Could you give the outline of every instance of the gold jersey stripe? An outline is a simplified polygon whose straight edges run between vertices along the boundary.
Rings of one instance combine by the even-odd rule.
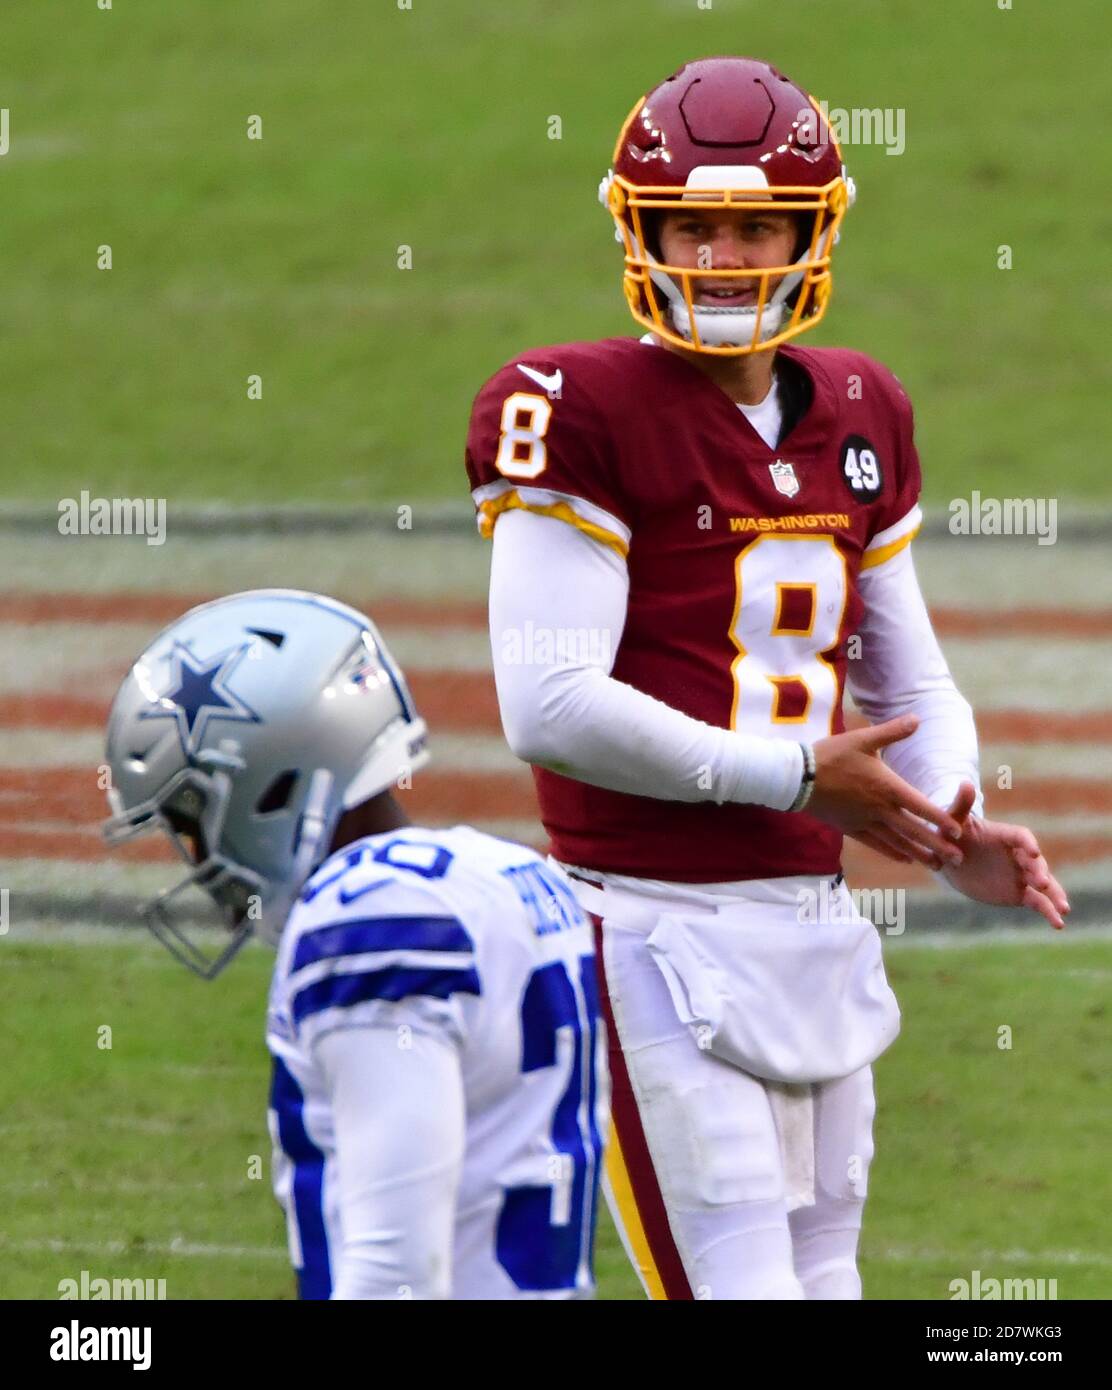
[[[880,565],[898,553],[910,544],[921,528],[918,524],[914,529],[890,544],[874,550],[866,550],[863,554],[860,567],[862,570]]]
[[[611,1124],[609,1140],[606,1147],[605,1165],[611,1192],[618,1207],[621,1224],[628,1243],[633,1252],[638,1272],[653,1301],[668,1301],[664,1285],[652,1256],[647,1237],[641,1220],[621,1149],[616,1126]]]
[[[629,546],[621,537],[609,530],[586,520],[579,515],[565,502],[546,505],[535,504],[524,501],[516,490],[511,490],[480,504],[480,533],[486,540],[492,536],[495,522],[498,516],[506,511],[518,509],[553,517],[572,525],[597,541],[614,549],[623,559],[628,556]]]

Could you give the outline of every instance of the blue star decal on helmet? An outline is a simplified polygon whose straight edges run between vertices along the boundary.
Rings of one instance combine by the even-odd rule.
[[[183,644],[175,642],[171,656],[171,686],[165,693],[155,697],[156,707],[144,710],[140,718],[175,718],[185,753],[191,756],[200,746],[209,721],[214,719],[255,723],[263,721],[228,685],[229,678],[251,647],[251,643],[245,643],[209,658],[199,659]]]

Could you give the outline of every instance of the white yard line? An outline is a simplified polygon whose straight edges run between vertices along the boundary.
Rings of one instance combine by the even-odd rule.
[[[181,1122],[134,1116],[104,1116],[97,1114],[94,1121],[96,1128],[105,1128],[154,1135],[183,1135]],[[30,1132],[39,1133],[46,1130],[66,1132],[78,1128],[86,1131],[91,1123],[88,1116],[70,1119],[53,1116],[47,1116],[32,1120],[0,1123],[0,1135],[11,1133]],[[219,1124],[214,1116],[210,1116],[207,1122],[209,1128],[238,1131],[238,1126],[234,1123]]]
[[[992,639],[944,637],[940,641],[956,684],[978,713],[983,713],[993,706],[1073,714],[1106,710],[1112,697],[1112,644],[1105,639],[1055,639],[1022,635]]]
[[[1075,946],[1112,941],[1112,926],[1093,926],[1059,932],[1034,920],[1028,928],[999,927],[988,930],[937,928],[918,932],[912,927],[900,935],[883,935],[885,947],[896,950],[915,949],[966,949],[1012,947],[1041,947],[1048,950],[1066,949]]]
[[[415,504],[411,531],[381,523],[372,527],[270,535],[242,525],[243,510],[224,507],[206,508],[206,529],[196,529],[196,509],[168,506],[165,545],[148,547],[143,537],[59,537],[55,519],[43,510],[41,528],[4,530],[5,572],[46,590],[108,591],[119,587],[221,591],[270,585],[369,595],[397,592],[400,574],[405,576],[405,591],[414,596],[485,597],[490,550],[473,528],[461,473],[461,502],[450,509],[457,521],[445,530],[443,505]],[[1072,539],[1063,531],[1069,522],[1063,508],[1059,543],[1040,547],[1032,537],[1017,542],[988,537],[936,541],[924,534],[915,543],[916,564],[929,602],[947,606],[976,604],[979,610],[1006,609],[1025,603],[1096,609],[1112,603],[1112,571],[1105,563],[1107,539]],[[286,514],[295,521],[304,508],[289,508]],[[335,519],[351,524],[350,512]],[[1078,508],[1078,519],[1093,520]]]
[[[48,592],[73,591],[92,593],[126,589],[210,594],[262,587],[301,588],[371,601],[374,595],[403,593],[413,598],[485,599],[489,572],[489,545],[468,529],[452,535],[421,534],[418,511],[413,531],[370,535],[362,533],[272,536],[245,534],[231,544],[228,529],[212,536],[174,533],[174,507],[168,507],[166,544],[148,547],[143,537],[66,537],[12,533],[3,536],[6,575],[13,586]]]
[[[288,1253],[279,1247],[232,1245],[188,1241],[180,1236],[167,1241],[151,1241],[136,1245],[121,1241],[113,1241],[50,1238],[13,1240],[0,1233],[0,1251],[67,1254],[80,1253],[133,1257],[156,1254],[185,1258],[288,1260]],[[1033,1265],[1052,1270],[1062,1265],[1103,1268],[1112,1267],[1112,1256],[1102,1252],[1077,1250],[942,1250],[893,1246],[877,1252],[862,1250],[862,1259],[904,1264],[944,1263],[961,1269],[975,1260],[987,1277],[1014,1277],[1007,1272],[1007,1266]]]
[[[1001,1251],[984,1249],[956,1251],[895,1246],[879,1251],[861,1250],[861,1258],[901,1263],[940,1263],[953,1264],[959,1268],[975,1259],[984,1277],[1012,1277],[1005,1267],[1011,1265],[1037,1265],[1050,1272],[1042,1277],[1053,1277],[1055,1267],[1062,1265],[1089,1266],[1104,1268],[1112,1267],[1112,1256],[1105,1252],[1072,1250],[1030,1250],[1018,1249]]]
[[[86,697],[110,698],[129,666],[157,634],[159,624],[106,622],[95,624],[0,624],[0,647],[6,655],[0,670],[0,694],[30,694],[80,691]],[[393,655],[406,671],[486,672],[491,669],[490,641],[486,630],[448,624],[426,628],[394,623],[385,633]]]
[[[1038,546],[1032,538],[1025,543],[1000,542],[998,538],[976,538],[938,543],[919,537],[913,547],[916,569],[929,605],[975,607],[979,612],[1025,605],[1064,607],[1082,609],[1104,607],[1112,603],[1112,570],[1101,557],[1107,555],[1108,543],[1071,542],[1063,536],[1056,545]]]
[[[32,1193],[49,1192],[57,1196],[84,1194],[124,1196],[143,1195],[160,1195],[183,1192],[222,1192],[239,1194],[247,1180],[218,1182],[203,1181],[189,1182],[136,1182],[123,1179],[111,1182],[89,1182],[64,1178],[42,1178],[30,1182],[0,1183],[0,1194],[21,1196]]]
[[[0,768],[73,767],[88,769],[90,773],[103,762],[105,747],[105,735],[101,730],[0,729]],[[519,773],[528,779],[528,766],[514,755],[500,733],[458,733],[434,729],[430,731],[430,748],[435,769],[475,773]],[[1089,775],[1099,775],[1091,760],[1101,750],[1086,750]],[[1108,775],[1112,780],[1112,754],[1109,750]]]
[[[994,928],[934,927],[918,929],[912,924],[902,933],[881,933],[886,947],[894,950],[921,949],[937,950],[1018,947],[1056,950],[1112,941],[1112,925],[1081,926],[1059,933],[1033,919],[1028,927],[1003,926]],[[5,943],[51,950],[60,947],[109,947],[150,952],[150,959],[141,963],[176,970],[181,969],[158,942],[144,930],[100,925],[84,925],[70,921],[34,921],[13,927],[0,940],[0,954]],[[250,952],[261,952],[273,960],[273,953],[261,943],[252,940],[244,950]]]
[[[8,933],[0,939],[0,963],[5,942],[27,947],[39,947],[49,950],[62,947],[89,948],[119,948],[142,954],[133,964],[160,969],[165,967],[175,972],[184,970],[160,943],[141,924],[125,926],[83,925],[78,922],[45,919],[12,926]],[[243,950],[250,952],[266,952],[273,961],[273,952],[262,943],[251,940]]]
[[[982,743],[980,747],[980,764],[983,783],[990,793],[1006,796],[1004,791],[996,792],[998,769],[1003,765],[1011,767],[1012,788],[1021,789],[1026,778],[1040,779],[1068,777],[1112,783],[1112,744],[1067,744],[1047,741],[1038,743]],[[997,692],[994,703],[1001,707],[1008,703],[1003,685]]]
[[[134,1258],[154,1254],[188,1258],[245,1259],[258,1259],[288,1262],[289,1257],[286,1250],[278,1247],[213,1244],[186,1241],[184,1237],[175,1237],[168,1241],[143,1242],[137,1245],[122,1241],[66,1239],[49,1239],[13,1240],[0,1233],[0,1251],[68,1254],[81,1252]]]

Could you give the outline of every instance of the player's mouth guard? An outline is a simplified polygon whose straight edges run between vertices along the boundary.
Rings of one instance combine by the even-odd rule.
[[[158,829],[165,833],[190,871],[182,879],[138,908],[146,926],[180,963],[209,981],[221,973],[253,934],[276,946],[298,890],[328,849],[329,813],[334,777],[327,769],[316,769],[311,778],[287,878],[278,884],[224,855],[208,851],[199,863],[168,813],[196,814],[201,845],[220,844],[234,776],[245,765],[226,742],[219,753],[208,749],[197,755],[197,765],[180,770],[155,796],[127,810],[117,789],[109,789],[108,798],[114,814],[105,821],[102,833],[113,846]],[[208,951],[188,934],[195,922],[173,915],[187,894],[200,888],[215,907],[216,925],[232,935],[219,951]],[[201,764],[213,767],[211,774]]]

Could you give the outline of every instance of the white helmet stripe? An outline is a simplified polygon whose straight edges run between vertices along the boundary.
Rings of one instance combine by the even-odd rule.
[[[689,190],[702,190],[759,191],[768,190],[770,186],[764,170],[757,166],[712,165],[708,166],[697,166],[690,171],[684,187]]]

